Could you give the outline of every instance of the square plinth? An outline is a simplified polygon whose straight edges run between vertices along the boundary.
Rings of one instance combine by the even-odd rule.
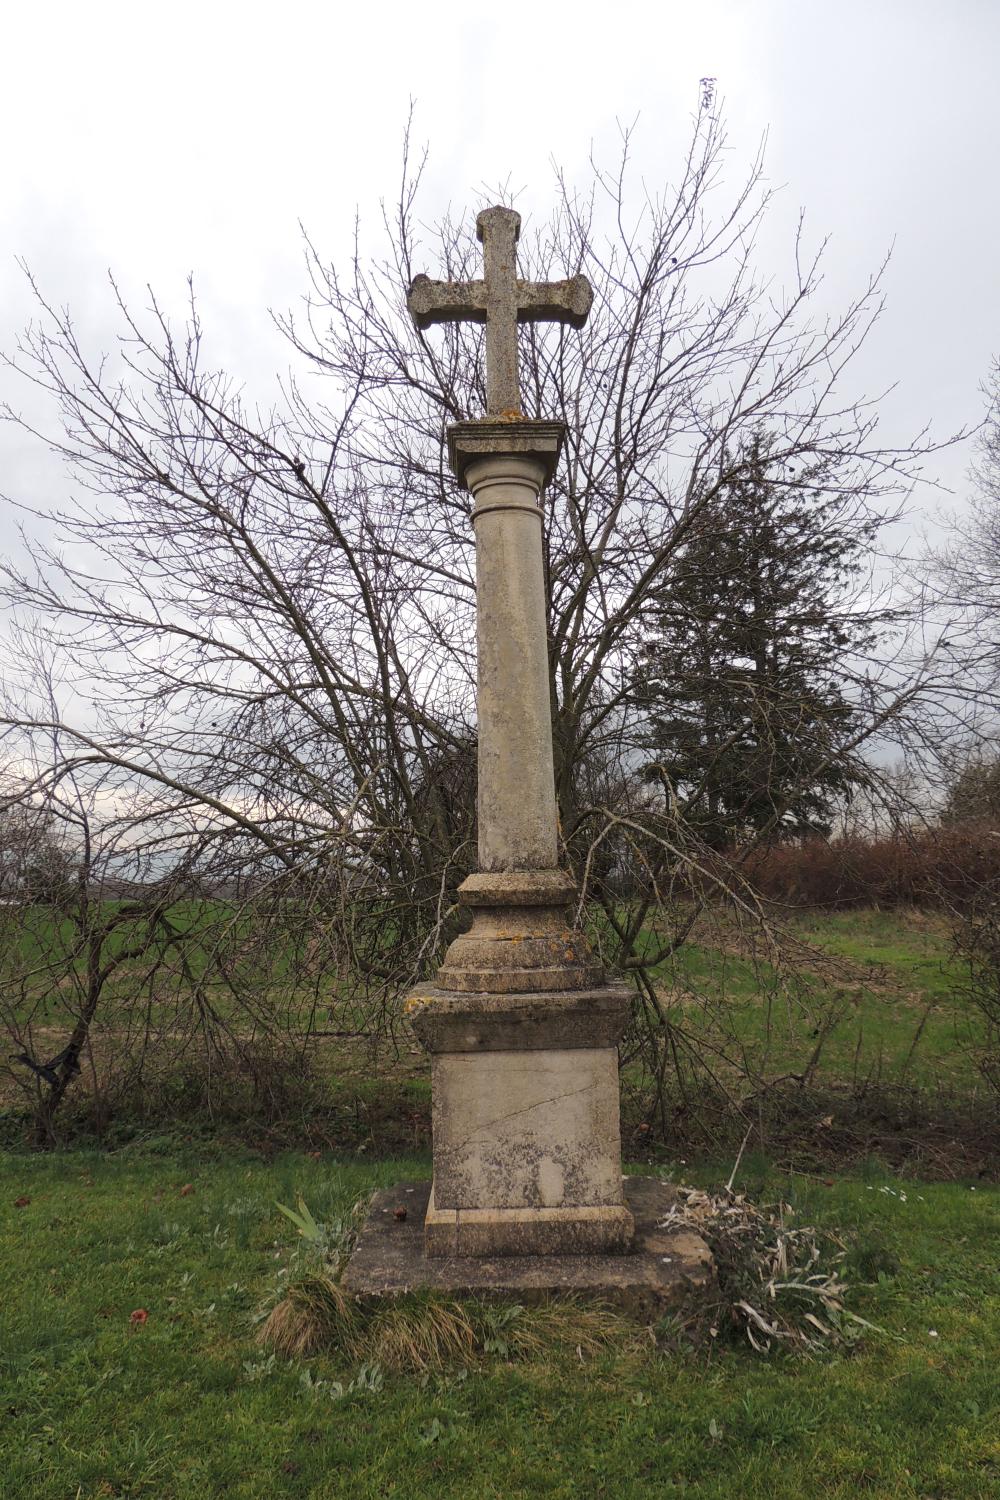
[[[565,1216],[572,1210],[583,1209],[597,1222],[599,1209],[622,1208],[617,1050],[613,1047],[446,1053],[433,1057],[434,1198],[436,1211],[548,1211]]]
[[[344,1290],[366,1304],[423,1290],[458,1296],[513,1298],[524,1303],[567,1294],[595,1297],[643,1318],[658,1318],[665,1309],[694,1294],[710,1292],[715,1283],[714,1261],[705,1240],[691,1230],[670,1225],[669,1218],[678,1198],[670,1185],[649,1177],[629,1177],[624,1180],[624,1199],[636,1226],[630,1249],[622,1253],[429,1257],[424,1250],[424,1218],[430,1198],[430,1183],[402,1183],[376,1193],[343,1277]]]

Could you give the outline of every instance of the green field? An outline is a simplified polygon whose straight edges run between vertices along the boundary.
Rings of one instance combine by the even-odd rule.
[[[803,914],[790,923],[791,963],[714,916],[658,975],[659,1004],[727,1078],[738,1079],[741,1059],[766,1078],[809,1067],[810,1092],[794,1093],[798,1112],[748,1144],[737,1183],[757,1201],[789,1203],[796,1221],[826,1226],[844,1241],[852,1310],[880,1327],[854,1348],[807,1358],[759,1355],[726,1334],[693,1347],[660,1340],[622,1320],[607,1349],[580,1357],[570,1330],[525,1359],[495,1352],[440,1371],[406,1375],[325,1356],[285,1362],[255,1342],[261,1316],[302,1264],[295,1229],[276,1207],[301,1195],[321,1222],[343,1219],[378,1186],[429,1173],[429,1083],[425,1057],[404,1034],[374,1054],[361,1042],[316,1040],[313,1060],[319,1093],[277,1124],[250,1116],[235,1125],[189,1110],[162,1078],[146,1114],[111,1119],[98,1150],[80,1145],[44,1155],[25,1150],[22,1107],[8,1089],[0,1190],[0,1500],[96,1500],[100,1497],[254,1497],[767,1496],[991,1497],[1000,1492],[1000,1218],[994,1111],[976,1062],[982,1037],[941,919],[920,913]],[[698,1158],[676,1124],[654,1142],[626,1082],[625,1153],[674,1179],[718,1188],[733,1159]],[[94,1051],[122,1029],[121,990],[100,1021]],[[54,1038],[72,1010],[64,990],[45,997]],[[891,1176],[890,1161],[926,1163],[928,1182]],[[975,1127],[972,1146],[960,1139],[956,1100]],[[919,1101],[905,1118],[886,1109],[902,1093]],[[880,1124],[857,1120],[870,1099]]]
[[[668,1001],[681,1019],[720,1048],[734,1039],[766,1074],[807,1067],[822,1036],[813,1082],[858,1085],[873,1082],[971,1090],[979,1084],[974,1053],[981,1036],[981,1021],[963,995],[964,976],[954,957],[946,920],[921,911],[863,911],[794,915],[785,925],[780,962],[766,945],[709,916],[659,974]]]
[[[835,1496],[992,1497],[1000,1485],[1000,1389],[995,1374],[1000,1331],[1000,1196],[981,1184],[907,1184],[879,1174],[824,1183],[748,1174],[748,1187],[785,1198],[803,1219],[839,1227],[862,1280],[852,1305],[884,1329],[852,1352],[809,1360],[761,1357],[723,1341],[702,1352],[668,1353],[627,1332],[609,1350],[581,1362],[570,1339],[529,1360],[509,1363],[499,1356],[427,1376],[365,1371],[362,1390],[337,1395],[359,1372],[328,1358],[288,1363],[270,1358],[254,1341],[254,1311],[274,1294],[293,1255],[295,1231],[274,1206],[301,1191],[318,1218],[340,1215],[374,1186],[428,1171],[427,1159],[362,1166],[287,1154],[268,1165],[243,1155],[194,1155],[162,1141],[158,1150],[6,1157],[0,1168],[0,1403],[0,1494],[7,1500],[59,1500],[111,1496],[194,1497],[557,1496]],[[707,1185],[720,1178],[706,1167],[693,1176]]]
[[[863,911],[811,913],[783,918],[780,955],[752,932],[709,910],[677,953],[657,969],[658,988],[666,1015],[709,1048],[746,1059],[764,1076],[810,1064],[819,1032],[823,1039],[813,1071],[814,1081],[904,1083],[962,1090],[978,1085],[974,1053],[981,1039],[981,1023],[962,993],[963,975],[953,955],[946,921],[933,913]],[[171,913],[171,921],[183,937],[185,972],[174,963],[148,969],[128,962],[111,974],[91,1031],[99,1053],[142,1025],[164,1035],[193,1022],[193,987],[207,966],[205,934],[222,920],[210,904],[196,916],[185,908]],[[77,984],[87,963],[83,951],[67,962],[73,947],[73,929],[40,909],[30,923],[0,941],[0,959],[6,967],[4,1003],[21,1023],[29,1019],[53,1043],[70,1028],[80,1006]],[[254,1007],[268,1010],[287,1027],[321,1033],[356,1028],[360,1016],[344,1002],[333,977],[320,976],[314,985],[289,977],[294,967],[288,953],[273,954]],[[220,1018],[245,1025],[224,982],[205,990]],[[134,936],[127,925],[108,938],[107,953],[115,958]],[[340,1071],[337,1049],[321,1048],[333,1077]],[[239,947],[245,934],[229,930],[225,939]],[[655,927],[645,936],[648,944],[658,943],[661,933]],[[28,977],[17,987],[9,976],[15,969]]]

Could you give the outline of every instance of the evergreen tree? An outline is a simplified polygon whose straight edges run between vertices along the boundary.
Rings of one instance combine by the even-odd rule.
[[[956,775],[947,789],[946,800],[941,815],[941,822],[948,824],[967,822],[984,822],[996,825],[1000,822],[1000,758],[979,756],[971,758]]]
[[[843,751],[859,723],[859,706],[849,695],[848,683],[858,675],[859,654],[872,644],[888,616],[851,601],[880,521],[842,500],[822,461],[789,463],[775,459],[775,443],[758,432],[727,466],[729,476],[705,502],[658,595],[640,677],[642,699],[649,716],[650,779],[660,780],[688,823],[713,847],[723,847],[754,832],[778,839],[829,831],[833,809],[863,774],[863,766]]]

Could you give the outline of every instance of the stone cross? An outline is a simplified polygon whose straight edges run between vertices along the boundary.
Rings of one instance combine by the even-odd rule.
[[[484,279],[463,284],[415,278],[407,300],[417,327],[448,320],[486,321],[487,413],[483,419],[453,423],[448,428],[448,455],[458,483],[473,496],[477,589],[478,869],[464,880],[457,893],[472,922],[449,946],[433,983],[421,985],[404,1004],[416,1034],[432,1056],[434,1181],[423,1222],[428,1257],[571,1254],[624,1249],[631,1241],[634,1222],[623,1191],[620,1158],[617,1045],[629,1017],[630,987],[606,980],[601,964],[569,916],[578,894],[572,876],[561,867],[554,771],[541,494],[556,467],[565,431],[561,422],[522,415],[517,376],[517,323],[542,319],[584,324],[593,295],[582,275],[556,284],[518,280],[514,255],[520,221],[515,211],[495,206],[478,215],[477,229],[484,248]]]
[[[672,1204],[672,1191],[652,1179],[622,1181],[617,1047],[629,1020],[631,986],[608,979],[585,937],[571,922],[578,891],[569,872],[561,867],[554,776],[541,495],[555,470],[565,433],[561,421],[525,418],[517,409],[516,323],[540,316],[582,323],[592,296],[583,277],[551,286],[518,281],[513,257],[519,221],[511,209],[493,208],[478,216],[486,266],[484,281],[464,285],[417,278],[409,292],[409,308],[418,326],[448,318],[487,321],[489,413],[482,420],[453,422],[448,429],[448,457],[459,485],[473,496],[477,591],[478,866],[457,892],[472,921],[450,944],[435,977],[416,986],[403,1009],[432,1060],[433,1178],[431,1189],[404,1184],[377,1198],[343,1282],[359,1298],[425,1286],[460,1294],[592,1291],[653,1312],[690,1285],[711,1285],[711,1256],[705,1243],[685,1229],[672,1237],[663,1227]]]
[[[422,274],[415,277],[408,294],[407,307],[417,327],[422,330],[439,322],[468,321],[486,324],[486,381],[488,417],[521,415],[517,344],[517,323],[555,321],[580,329],[587,319],[593,296],[589,282],[582,275],[556,282],[531,282],[518,279],[516,272],[516,246],[520,230],[520,215],[512,209],[496,206],[482,211],[477,218],[477,235],[483,246],[484,279],[465,283],[434,281]]]

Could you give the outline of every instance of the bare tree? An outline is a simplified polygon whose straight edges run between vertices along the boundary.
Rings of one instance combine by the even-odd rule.
[[[481,334],[464,324],[418,334],[405,314],[405,290],[418,270],[466,279],[478,262],[471,213],[424,231],[416,215],[421,171],[407,157],[398,201],[384,214],[385,257],[334,268],[306,242],[311,287],[303,313],[278,320],[299,363],[276,410],[251,408],[234,379],[208,366],[193,292],[184,326],[175,328],[155,298],[141,318],[118,297],[121,331],[115,362],[90,357],[67,315],[45,300],[11,363],[58,404],[62,435],[37,433],[64,458],[77,482],[74,502],[47,518],[56,540],[33,543],[31,567],[3,567],[6,599],[30,631],[30,649],[13,645],[4,722],[11,755],[45,738],[59,753],[37,763],[26,794],[54,796],[68,777],[112,800],[139,786],[149,828],[189,827],[225,877],[283,891],[338,947],[342,992],[371,1025],[389,1022],[399,992],[433,964],[456,918],[454,889],[473,864],[474,556],[468,503],[447,470],[445,427],[483,411]],[[701,515],[738,481],[751,434],[765,427],[791,494],[798,468],[876,530],[931,449],[923,435],[904,448],[879,443],[877,401],[848,394],[849,364],[882,308],[879,272],[838,315],[813,318],[823,253],[808,255],[800,225],[792,286],[782,290],[757,269],[756,235],[771,202],[759,155],[728,202],[723,197],[724,129],[711,88],[703,94],[673,187],[651,193],[633,183],[626,134],[619,162],[576,189],[557,176],[555,214],[520,243],[521,274],[542,279],[585,271],[595,288],[594,310],[583,333],[532,325],[523,335],[522,384],[531,414],[567,423],[568,450],[545,499],[553,721],[562,834],[607,960],[638,978],[650,1035],[666,1036],[652,974],[689,931],[700,904],[721,891],[743,912],[753,910],[736,851],[728,864],[707,856],[668,787],[655,799],[638,776],[643,732],[634,715],[634,673],[644,627]],[[858,727],[836,755],[858,757],[873,738],[902,733],[939,682],[927,655],[905,671],[900,656],[856,662],[850,684]],[[69,715],[33,698],[29,662],[39,643],[93,698],[90,715]]]
[[[301,903],[290,904],[259,878],[246,883],[248,861],[236,859],[200,827],[198,816],[164,818],[139,785],[126,790],[67,766],[50,740],[53,775],[30,774],[23,761],[0,775],[3,818],[6,889],[11,892],[0,907],[0,1024],[9,1044],[0,1075],[28,1109],[37,1143],[51,1145],[58,1140],[57,1116],[77,1079],[81,1110],[99,1131],[126,1098],[133,1112],[156,1111],[165,1090],[175,1104],[231,1111],[237,1094],[245,1111],[264,1116],[304,1096],[311,1076],[309,1057],[321,1027],[334,964],[327,931],[318,930]],[[242,889],[231,880],[234,867],[245,874]]]
[[[949,538],[929,553],[924,583],[939,615],[948,623],[947,650],[970,705],[965,739],[958,745],[958,759],[950,768],[956,776],[965,761],[979,757],[985,744],[995,746],[998,731],[997,712],[1000,705],[1000,360],[983,387],[988,409],[980,429],[977,458],[970,471],[970,491],[968,507],[952,519]]]

